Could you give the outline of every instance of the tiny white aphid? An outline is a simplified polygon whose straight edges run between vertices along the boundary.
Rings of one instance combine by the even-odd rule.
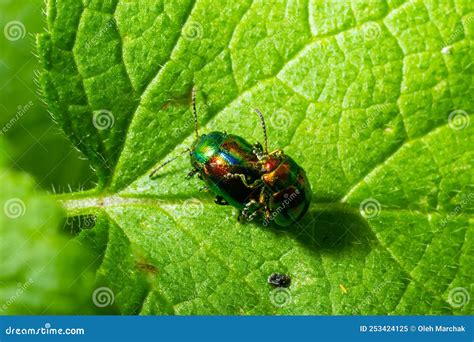
[[[441,51],[441,53],[446,55],[447,54],[451,54],[452,50],[452,46],[445,46]]]

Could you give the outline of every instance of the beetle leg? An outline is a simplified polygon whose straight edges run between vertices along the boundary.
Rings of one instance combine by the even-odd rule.
[[[218,195],[217,195],[214,201],[214,203],[218,204],[219,205],[227,205],[230,204],[226,201],[225,200],[222,196]]]
[[[246,179],[244,175],[240,174],[236,175],[239,176],[241,179],[244,185],[248,188],[252,189],[257,187],[261,185],[262,183],[261,179],[259,179],[255,180],[252,184],[248,184]]]
[[[261,207],[260,203],[252,199],[248,202],[245,205],[242,211],[239,215],[238,220],[241,221],[244,219],[247,221],[252,221],[257,215]]]
[[[209,191],[209,187],[208,186],[204,186],[200,188],[199,191],[202,192],[208,192]]]
[[[186,177],[188,179],[193,178],[191,177],[195,177],[193,176],[198,173],[198,170],[194,168],[195,169],[193,169],[189,172],[188,173]]]
[[[248,184],[248,183],[244,174],[233,174],[229,173],[223,176],[227,179],[233,179],[240,178],[243,184],[248,188],[255,188],[260,185],[261,185],[261,181],[262,180],[258,179],[251,184]]]
[[[259,204],[260,202],[264,209],[264,214],[266,219],[268,220],[272,217],[271,216],[270,210],[268,206],[266,197],[265,188],[262,187],[259,198]]]

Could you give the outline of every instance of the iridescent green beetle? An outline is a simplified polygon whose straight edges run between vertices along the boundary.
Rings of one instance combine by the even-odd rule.
[[[196,91],[193,87],[192,96],[192,104],[194,119],[196,140],[190,148],[184,151],[189,153],[193,170],[188,174],[189,178],[197,174],[216,196],[216,203],[222,205],[230,204],[240,210],[239,219],[252,220],[258,215],[262,216],[264,226],[273,221],[280,226],[287,226],[299,220],[307,211],[312,197],[311,187],[304,170],[290,157],[284,154],[283,150],[278,150],[268,153],[266,127],[263,115],[256,109],[260,118],[264,135],[265,150],[259,142],[253,145],[239,136],[217,131],[206,134],[199,135],[196,107]],[[161,165],[150,174],[151,179],[163,166],[177,159],[177,156]]]

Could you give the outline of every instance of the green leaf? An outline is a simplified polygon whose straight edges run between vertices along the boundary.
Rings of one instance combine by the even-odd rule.
[[[0,180],[2,187],[0,194],[0,270],[0,314],[92,314],[98,312],[91,299],[95,282],[94,271],[101,256],[94,253],[78,238],[72,238],[59,231],[59,227],[64,225],[64,213],[56,202],[36,192],[36,185],[31,177],[23,173],[15,172],[5,167],[2,158],[5,152],[2,139],[0,142]]]
[[[473,301],[468,301],[474,290],[473,169],[473,124],[469,125],[472,112],[474,6],[465,0],[439,4],[431,1],[285,2],[192,2],[72,1],[48,2],[48,32],[39,36],[38,43],[43,69],[41,84],[51,110],[64,129],[96,169],[101,183],[95,192],[60,196],[70,215],[97,214],[108,235],[107,248],[99,274],[117,295],[115,300],[123,313],[168,314],[473,314]],[[313,191],[313,204],[305,218],[288,229],[237,223],[235,209],[213,205],[211,194],[199,192],[200,180],[185,181],[190,162],[184,157],[166,167],[155,181],[147,176],[155,166],[184,150],[193,142],[193,124],[190,109],[190,90],[197,85],[200,132],[223,129],[253,141],[263,139],[253,108],[260,107],[268,122],[270,148],[282,148],[306,169]],[[273,290],[266,282],[271,272],[290,273],[293,282],[288,290]]]

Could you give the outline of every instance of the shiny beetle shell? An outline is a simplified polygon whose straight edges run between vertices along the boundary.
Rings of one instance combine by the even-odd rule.
[[[196,139],[192,146],[183,152],[189,152],[192,168],[188,176],[198,175],[207,185],[206,189],[211,190],[216,196],[215,202],[222,205],[230,204],[240,210],[239,219],[250,221],[259,216],[263,218],[263,224],[267,225],[273,222],[281,226],[287,226],[299,220],[308,210],[312,196],[311,187],[303,168],[280,150],[268,153],[267,138],[265,121],[260,111],[255,109],[260,118],[264,135],[265,142],[264,147],[259,143],[252,145],[240,136],[216,131],[207,134],[199,135],[195,97],[197,91],[193,87],[192,100]],[[164,166],[179,157],[178,156],[167,161],[151,172],[151,178]]]
[[[253,151],[253,147],[244,139],[235,135],[215,131],[208,134],[203,134],[197,139],[190,152],[191,164],[200,176],[206,183],[212,192],[221,197],[228,203],[239,209],[243,209],[246,202],[253,198],[258,198],[258,189],[254,188],[250,188],[244,184],[241,177],[233,177],[236,175],[242,175],[248,183],[252,183],[260,178],[259,171],[248,166],[259,161]]]
[[[263,222],[266,226],[270,220],[281,226],[287,226],[299,220],[307,212],[312,196],[311,187],[304,170],[290,157],[286,155],[281,151],[276,151],[268,156],[268,158],[263,161],[264,171],[262,178],[264,185],[266,203],[268,211]]]

